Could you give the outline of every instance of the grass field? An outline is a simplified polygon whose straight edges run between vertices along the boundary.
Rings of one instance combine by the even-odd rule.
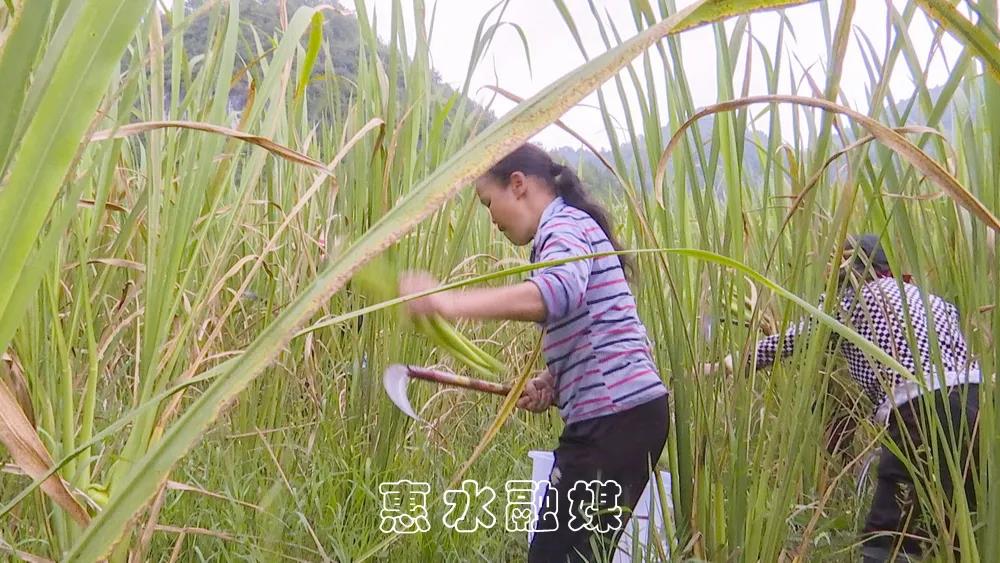
[[[1000,227],[1000,55],[996,0],[892,2],[888,43],[878,46],[853,27],[855,0],[815,3],[827,32],[825,69],[793,65],[785,43],[795,31],[786,19],[776,37],[752,36],[749,12],[805,3],[791,0],[704,0],[678,12],[672,0],[632,0],[635,29],[616,29],[595,9],[608,51],[587,53],[588,62],[492,123],[463,96],[435,87],[423,26],[409,52],[400,25],[382,48],[359,0],[360,47],[355,78],[335,76],[319,26],[330,9],[306,7],[287,13],[283,32],[269,38],[241,28],[238,1],[206,2],[193,12],[176,0],[155,18],[151,3],[132,0],[6,1],[0,4],[0,77],[0,145],[0,434],[5,470],[0,475],[0,550],[14,559],[200,561],[258,560],[517,561],[527,552],[525,536],[496,530],[461,535],[441,525],[443,491],[461,475],[493,487],[530,475],[529,450],[552,448],[562,425],[556,414],[509,413],[501,398],[414,383],[410,396],[431,427],[413,423],[386,399],[381,377],[388,364],[404,362],[463,370],[401,315],[350,280],[376,256],[396,270],[422,267],[451,282],[485,275],[489,285],[529,258],[495,232],[469,186],[474,178],[598,87],[611,151],[604,156],[616,182],[601,186],[627,248],[660,250],[637,254],[633,287],[672,398],[673,426],[660,468],[672,472],[674,516],[658,529],[670,553],[651,551],[632,560],[847,561],[855,557],[856,533],[869,499],[855,495],[863,454],[878,445],[878,433],[842,362],[825,354],[821,340],[845,327],[825,324],[791,359],[769,371],[731,378],[698,376],[699,365],[731,353],[744,364],[755,338],[781,330],[807,312],[830,282],[822,266],[849,232],[885,233],[894,262],[921,286],[957,304],[970,345],[987,375],[997,371],[1000,288],[995,234]],[[935,539],[940,546],[963,545],[961,556],[939,549],[932,560],[1000,561],[1000,489],[984,487],[1000,467],[1000,442],[984,431],[977,515],[961,507]],[[396,536],[380,531],[380,483],[401,479],[431,483],[430,532]],[[538,366],[536,327],[508,322],[457,327],[507,366],[509,383]],[[927,88],[927,67],[944,52],[916,52],[903,22],[925,18],[964,47],[941,88]],[[686,67],[678,35],[701,24],[713,26],[716,77]],[[849,109],[839,90],[843,53],[858,47],[867,63],[867,107]],[[847,412],[860,428],[843,457],[830,457],[822,446],[828,422]],[[750,61],[767,80],[769,97],[747,98],[736,72]],[[209,22],[206,52],[188,56],[182,31],[196,21]],[[944,523],[944,496],[932,482],[918,491],[925,509]],[[719,105],[694,107],[691,83],[715,79]],[[982,428],[998,428],[994,386],[983,385]],[[234,82],[250,78],[247,106],[236,115],[226,102]],[[316,70],[331,84],[325,100],[302,95]],[[913,98],[894,99],[887,83],[900,75],[916,84]],[[419,23],[430,6],[418,1],[395,3],[394,22],[412,9]],[[484,18],[477,50],[488,50],[495,20]],[[629,107],[624,123],[612,123],[610,105]],[[310,102],[333,108],[321,120],[310,117]],[[236,56],[247,36],[255,59]],[[570,32],[578,25],[562,5]]]

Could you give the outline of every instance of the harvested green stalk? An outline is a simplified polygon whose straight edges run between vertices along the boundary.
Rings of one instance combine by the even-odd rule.
[[[504,364],[489,354],[459,331],[450,322],[439,316],[435,316],[417,317],[412,319],[413,326],[432,341],[440,349],[448,353],[478,375],[495,379],[500,377],[504,372]],[[379,259],[374,261],[355,276],[352,281],[360,291],[374,301],[385,301],[399,297],[395,287],[389,280],[397,279],[397,274],[386,259]]]

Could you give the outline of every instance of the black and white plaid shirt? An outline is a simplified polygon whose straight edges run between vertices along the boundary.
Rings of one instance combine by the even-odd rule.
[[[840,308],[833,313],[837,319],[883,350],[917,377],[938,371],[933,361],[929,322],[933,322],[933,330],[939,346],[941,366],[946,374],[974,374],[974,378],[962,377],[966,381],[978,381],[979,367],[969,356],[966,342],[960,327],[958,310],[954,305],[934,295],[923,293],[917,286],[886,277],[867,282],[857,292],[847,288],[840,294]],[[848,363],[850,374],[878,408],[886,401],[886,389],[895,389],[902,383],[903,377],[884,364],[869,358],[855,345],[844,339],[838,339],[837,347]],[[782,334],[772,335],[757,343],[755,365],[759,368],[769,366],[780,356],[785,357],[793,352],[797,340],[806,338],[815,321],[806,318]],[[896,405],[903,403],[907,397],[894,392]],[[924,298],[930,306],[930,316],[926,311]],[[908,333],[908,325],[912,327],[912,342]],[[934,389],[940,385],[929,384]]]

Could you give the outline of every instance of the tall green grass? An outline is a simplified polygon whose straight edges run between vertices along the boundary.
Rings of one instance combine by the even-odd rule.
[[[157,19],[146,2],[13,2],[1,8],[0,74],[23,86],[0,91],[0,167],[0,348],[8,351],[3,380],[24,384],[20,412],[33,414],[28,430],[58,466],[66,491],[24,492],[32,481],[13,470],[0,474],[0,548],[13,555],[92,560],[114,547],[113,559],[359,560],[519,560],[526,551],[525,538],[497,530],[461,536],[440,526],[441,502],[433,504],[431,533],[389,538],[379,531],[379,483],[405,478],[430,482],[437,497],[463,469],[483,435],[499,430],[464,474],[501,490],[505,480],[529,475],[528,450],[550,448],[561,426],[555,414],[514,414],[499,427],[497,398],[413,384],[413,400],[432,427],[415,426],[384,398],[380,373],[391,362],[462,366],[399,320],[392,308],[349,314],[376,303],[348,280],[360,266],[380,253],[399,268],[425,268],[448,280],[461,280],[526,263],[527,255],[498,238],[466,184],[482,169],[609,77],[600,94],[617,185],[608,186],[623,238],[636,248],[696,248],[723,255],[813,303],[829,283],[820,267],[849,230],[883,232],[893,241],[892,259],[924,286],[958,304],[972,347],[988,375],[1000,364],[995,342],[1000,300],[995,239],[987,217],[1000,211],[1000,144],[995,2],[918,2],[890,8],[890,42],[877,46],[852,24],[853,3],[815,5],[825,25],[829,68],[805,74],[787,51],[794,30],[785,18],[774,38],[755,37],[745,11],[797,2],[702,2],[679,13],[671,0],[630,2],[635,28],[619,29],[594,5],[591,10],[610,54],[584,53],[590,62],[491,125],[460,93],[443,91],[432,82],[426,26],[416,25],[415,50],[406,51],[404,9],[423,23],[428,5],[394,3],[388,49],[382,49],[363,4],[355,4],[361,35],[357,73],[346,103],[332,87],[327,96],[337,118],[313,122],[303,84],[315,71],[339,84],[317,23],[327,10],[307,8],[288,14],[284,32],[268,38],[240,26],[240,2],[210,3],[193,13],[177,0]],[[840,365],[823,354],[824,327],[797,356],[769,372],[731,379],[695,377],[695,366],[731,352],[744,363],[756,337],[782,329],[805,311],[764,284],[695,252],[640,253],[634,288],[673,399],[674,425],[661,465],[673,474],[674,515],[660,528],[674,560],[850,560],[867,499],[854,497],[856,462],[878,439]],[[905,136],[921,153],[877,140],[856,145],[873,131],[862,119],[795,105],[782,114],[778,101],[716,109],[709,128],[694,126],[670,139],[695,112],[690,83],[707,77],[686,67],[682,44],[672,32],[725,18],[713,24],[719,103],[746,97],[736,69],[765,74],[769,94],[803,94],[843,106],[838,63],[847,47],[860,49],[868,66],[869,107],[853,109]],[[1000,461],[998,448],[984,431],[979,515],[955,519],[936,539],[943,546],[962,540],[962,561],[996,560],[1000,547],[991,531],[1000,523],[1000,492],[986,487]],[[940,92],[927,86],[928,53],[916,53],[904,22],[928,16],[965,46]],[[533,366],[534,328],[494,323],[458,327],[518,375]],[[844,408],[862,424],[845,460],[823,453],[824,427]],[[118,129],[132,123],[180,120],[236,129],[265,141],[180,127]],[[187,57],[183,31],[196,18],[208,18],[210,43],[202,55]],[[226,105],[234,77],[250,77],[252,97],[236,120]],[[485,15],[474,47],[470,75],[504,14],[502,7]],[[917,90],[905,105],[887,88],[890,76],[909,76]],[[993,385],[984,385],[982,428],[997,428]],[[950,176],[929,177],[911,163],[924,155]],[[920,491],[926,507],[942,507],[941,493],[932,486]],[[624,130],[612,126],[609,107],[627,107]],[[93,522],[82,527],[71,518],[73,501],[84,508]],[[239,42],[250,42],[257,59],[237,57]],[[571,35],[579,24],[558,1]]]
[[[893,243],[894,259],[923,286],[957,303],[987,374],[997,364],[988,344],[994,338],[996,257],[990,218],[979,221],[886,145],[864,145],[841,154],[829,168],[820,168],[837,145],[849,147],[866,133],[862,119],[794,113],[793,138],[785,138],[777,106],[741,106],[713,116],[709,139],[696,126],[687,131],[668,162],[662,161],[667,140],[650,124],[651,116],[666,114],[673,132],[695,112],[678,40],[669,37],[664,48],[647,52],[638,66],[646,72],[622,74],[616,83],[622,106],[636,112],[625,120],[627,138],[608,131],[617,169],[632,200],[628,232],[637,246],[695,246],[720,252],[755,267],[808,300],[815,300],[827,284],[821,267],[849,230],[885,233]],[[739,276],[677,258],[642,258],[640,271],[670,274],[644,277],[639,299],[675,391],[676,425],[668,464],[676,476],[674,494],[679,501],[677,549],[710,560],[848,559],[866,499],[851,498],[853,475],[819,449],[826,422],[844,408],[844,392],[832,388],[845,369],[822,354],[825,330],[816,331],[806,352],[765,374],[725,381],[696,380],[689,361],[732,353],[745,364],[755,339],[803,313],[763,292],[752,310],[733,316],[727,295],[741,303],[749,288]],[[868,115],[890,126],[923,125],[941,134],[910,137],[988,209],[996,210],[996,166],[979,152],[996,146],[992,126],[965,113],[969,107],[990,116],[997,108],[984,102],[997,85],[969,62],[976,50],[972,43],[953,64],[956,68],[936,97],[927,89],[925,54],[914,54],[903,23],[921,15],[912,4],[900,15],[890,8],[891,42],[886,52],[878,51],[860,30],[853,33],[873,77]],[[783,20],[774,46],[749,35],[745,20],[715,28],[719,102],[741,97],[733,69],[748,55],[764,65],[770,94],[788,93],[781,84],[811,83],[814,94],[839,103],[840,66],[851,28],[852,3],[845,2],[836,16],[825,3],[818,8],[828,26],[829,67],[822,76],[802,76],[783,63],[783,42],[795,31]],[[995,541],[984,529],[994,518],[991,491],[980,498],[979,529],[959,516],[935,540],[945,547],[962,538],[962,560],[990,559]],[[888,91],[887,81],[896,71],[908,74],[917,88],[912,100],[901,107]],[[634,19],[647,25],[673,6],[633,4]],[[661,183],[651,185],[642,170],[623,165],[629,160],[667,167]],[[866,450],[877,430],[861,419],[862,431],[855,452]],[[594,17],[612,47],[620,35],[600,13]],[[996,450],[984,440],[983,483],[988,481]],[[921,494],[926,507],[942,505],[941,492],[930,485]],[[666,68],[668,92],[657,93],[652,68]],[[691,329],[701,322],[717,323],[708,341]],[[989,399],[980,424],[987,429],[996,415]],[[941,118],[949,107],[955,112],[951,129],[941,129]],[[626,155],[614,149],[624,140],[639,154]],[[760,163],[758,171],[747,166],[750,154]],[[981,13],[995,14],[995,7],[979,6]],[[660,99],[670,100],[668,109],[657,106]],[[950,552],[935,555],[950,561]]]

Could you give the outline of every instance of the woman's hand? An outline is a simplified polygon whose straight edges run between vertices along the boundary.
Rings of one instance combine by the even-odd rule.
[[[734,368],[732,355],[727,355],[721,362],[706,363],[702,365],[702,375],[711,375],[717,373],[721,370],[724,370],[726,376],[732,376]]]
[[[405,304],[409,314],[416,316],[427,316],[438,315],[446,317],[447,301],[441,292],[409,301]],[[435,288],[440,285],[439,281],[427,272],[423,271],[405,272],[400,278],[398,288],[401,296],[424,292]]]
[[[555,380],[547,370],[546,369],[528,381],[522,394],[517,403],[517,407],[536,413],[544,412],[554,403],[556,395]]]

